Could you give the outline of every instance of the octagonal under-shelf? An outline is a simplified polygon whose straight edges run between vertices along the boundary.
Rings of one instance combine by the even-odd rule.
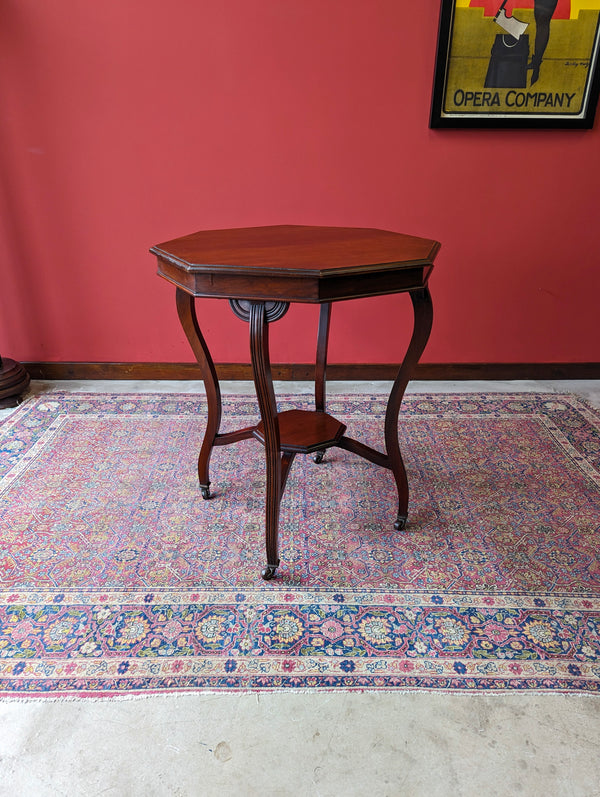
[[[280,434],[280,449],[284,452],[308,454],[329,447],[337,445],[346,430],[346,426],[325,412],[300,410],[290,410],[278,414]],[[254,437],[264,444],[265,440],[262,420],[253,432]]]

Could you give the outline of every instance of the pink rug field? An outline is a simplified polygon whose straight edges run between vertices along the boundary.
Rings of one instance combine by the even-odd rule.
[[[404,400],[398,429],[412,492],[407,530],[394,532],[396,497],[392,474],[340,449],[330,449],[321,465],[298,455],[290,473],[281,508],[279,577],[263,582],[265,473],[262,447],[254,439],[214,450],[211,464],[212,500],[202,501],[197,483],[196,461],[206,418],[202,395],[83,394],[51,392],[23,403],[0,427],[0,696],[111,696],[161,692],[296,689],[400,689],[600,691],[600,414],[578,398],[557,394],[409,395]],[[381,449],[385,402],[377,395],[332,397],[327,411],[347,424],[349,436]],[[259,412],[253,397],[224,397],[224,430],[255,424]],[[303,396],[281,397],[278,409],[309,408]]]

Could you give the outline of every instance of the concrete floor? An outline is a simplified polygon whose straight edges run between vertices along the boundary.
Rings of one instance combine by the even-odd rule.
[[[370,797],[447,797],[542,795],[573,797],[600,797],[600,698],[536,693],[481,695],[422,693],[339,693],[295,693],[167,696],[115,701],[33,702],[0,702],[0,797],[68,795],[72,797],[102,795],[120,797],[265,795],[276,797],[363,795]],[[517,391],[576,392],[600,408],[600,382],[424,382],[411,384],[410,391],[430,392]],[[52,387],[77,391],[198,391],[196,383],[152,382],[37,382],[32,387],[36,394]],[[387,383],[331,383],[330,392],[387,392]],[[311,385],[281,383],[278,392],[310,392]],[[224,386],[224,391],[242,392],[253,388],[238,383]]]

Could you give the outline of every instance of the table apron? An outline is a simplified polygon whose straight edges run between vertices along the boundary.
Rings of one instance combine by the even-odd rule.
[[[433,267],[429,265],[418,265],[397,269],[385,269],[367,274],[327,276],[285,276],[261,277],[209,272],[189,272],[158,257],[158,275],[195,297],[229,298],[242,298],[260,301],[282,301],[308,303],[321,303],[410,291],[425,287]]]

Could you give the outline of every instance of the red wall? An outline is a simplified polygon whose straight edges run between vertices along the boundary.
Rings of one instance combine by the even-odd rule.
[[[204,0],[105,0],[101,4],[69,0],[5,0],[0,7],[0,256],[2,267],[0,352],[22,361],[180,361],[192,359],[176,319],[172,286],[156,277],[149,246],[200,229],[283,223],[371,226],[431,237],[443,242],[431,283],[437,315],[424,362],[522,362],[599,361],[598,300],[600,293],[598,226],[600,191],[600,131],[588,131],[431,131],[428,126],[439,0],[221,0],[209,3]],[[400,355],[399,315],[407,306],[404,296],[336,305],[329,358],[334,362],[393,362]],[[247,361],[247,330],[222,301],[204,300],[198,312],[217,361]],[[315,343],[316,307],[297,307],[272,329],[274,361],[311,361]]]

